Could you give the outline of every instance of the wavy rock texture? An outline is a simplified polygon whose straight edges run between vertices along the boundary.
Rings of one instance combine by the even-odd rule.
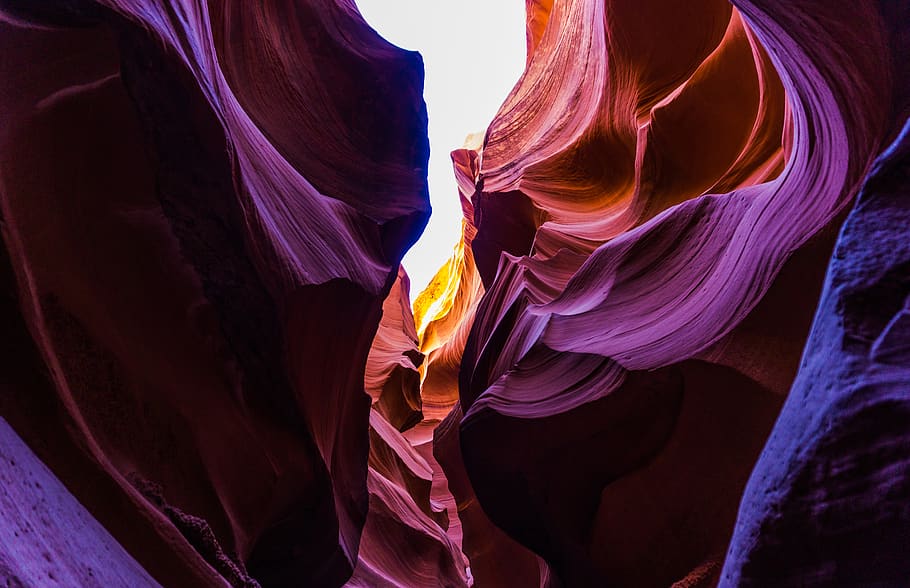
[[[910,217],[910,119],[901,137],[879,158],[843,228],[828,273],[822,298],[800,372],[747,487],[724,569],[722,586],[800,585],[805,586],[902,585],[910,575],[910,564],[905,556],[910,534],[910,396],[910,242],[906,233]]]
[[[844,6],[813,2],[648,2],[528,2],[529,66],[476,150],[473,194],[468,190],[476,234],[470,246],[486,291],[475,311],[460,367],[460,456],[442,460],[454,491],[462,464],[479,503],[494,524],[545,559],[557,582],[567,585],[692,586],[717,582],[744,485],[797,371],[837,229],[867,170],[906,112],[901,38],[888,28],[900,9],[888,3],[862,2]],[[446,429],[439,432],[437,452],[445,452]],[[473,530],[462,515],[465,538]]]
[[[474,208],[470,197],[474,190],[473,184],[477,171],[479,142],[480,136],[469,136],[465,148],[452,152],[452,157],[463,215],[461,237],[449,258],[414,302],[414,314],[420,349],[427,359],[422,367],[421,393],[426,420],[438,422],[449,414],[458,401],[458,372],[467,338],[477,306],[484,292],[474,255],[474,241],[478,234],[474,222]]]
[[[435,429],[433,439],[433,452],[446,477],[448,488],[457,504],[459,523],[458,531],[462,540],[462,549],[470,563],[472,576],[478,586],[548,586],[551,578],[549,569],[545,562],[528,548],[520,544],[492,522],[478,502],[464,465],[460,444],[459,426],[462,419],[461,408],[457,406]]]
[[[426,289],[419,295],[414,305],[421,349],[427,355],[427,362],[422,366],[423,376],[420,394],[423,400],[425,420],[421,424],[422,433],[417,431],[409,437],[433,455],[425,455],[436,476],[445,481],[445,485],[440,484],[436,499],[457,511],[457,516],[450,517],[448,533],[459,545],[470,562],[472,578],[478,586],[518,585],[525,586],[541,585],[541,575],[547,569],[532,552],[517,543],[490,521],[477,501],[463,464],[458,426],[462,417],[458,401],[458,372],[465,346],[484,287],[474,252],[481,243],[475,223],[475,208],[472,200],[482,138],[475,135],[468,137],[464,148],[454,151],[452,157],[463,215],[461,238],[448,261],[440,269]]]
[[[358,563],[352,578],[345,586],[367,588],[372,586],[457,587],[470,585],[465,560],[460,547],[460,537],[448,529],[452,521],[458,521],[454,503],[439,469],[426,450],[425,429],[434,421],[424,420],[421,412],[420,377],[417,366],[422,364],[423,356],[417,349],[418,339],[410,306],[408,275],[400,267],[397,279],[383,305],[383,315],[366,364],[366,387],[374,401],[370,414],[370,447],[367,482],[370,498],[370,506],[361,541]],[[423,420],[420,428],[413,428]]]
[[[368,472],[370,402],[364,391],[365,361],[400,259],[428,219],[426,122],[420,57],[389,45],[366,25],[350,2],[219,3],[116,0],[30,3],[2,1],[0,183],[3,222],[5,338],[3,414],[88,509],[157,581],[165,585],[341,585],[352,575],[369,506],[382,488]]]
[[[434,497],[432,468],[406,438],[387,422],[378,410],[372,410],[370,419],[371,437],[368,482],[370,507],[362,538],[358,565],[351,580],[345,586],[354,587],[390,586],[437,587],[455,588],[468,585],[465,562],[459,547],[446,533],[450,515]]]
[[[201,0],[0,0],[0,381],[2,453],[23,456],[0,471],[1,526],[36,529],[35,537],[10,547],[0,536],[0,579],[40,583],[49,572],[85,585],[445,587],[896,585],[907,577],[910,290],[907,212],[910,96],[910,7],[888,0],[527,0],[527,69],[488,128],[451,154],[464,218],[461,240],[412,310],[402,257],[428,220],[426,119],[420,57],[384,42],[360,17],[352,0],[205,1]],[[53,502],[54,521],[22,509]],[[49,561],[38,545],[59,541]]]
[[[420,392],[420,375],[418,369],[423,363],[424,356],[418,349],[419,341],[410,304],[410,281],[404,269],[400,267],[397,278],[383,304],[382,317],[367,358],[365,374],[365,387],[373,402],[374,408],[380,412],[386,420],[400,430],[407,429],[423,420]]]

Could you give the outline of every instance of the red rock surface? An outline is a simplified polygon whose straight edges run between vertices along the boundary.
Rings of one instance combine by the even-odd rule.
[[[418,349],[419,341],[410,304],[410,281],[403,268],[399,268],[398,276],[383,304],[380,324],[371,346],[366,365],[365,382],[366,391],[372,399],[374,408],[380,411],[384,419],[400,430],[408,429],[422,420],[420,389],[420,375],[418,369],[423,363],[424,357]]]
[[[473,193],[467,188],[477,233],[470,246],[486,291],[473,316],[460,367],[460,420],[459,450],[470,485],[455,494],[476,498],[491,521],[545,559],[559,582],[572,586],[603,585],[641,586],[710,585],[718,579],[743,487],[795,376],[839,223],[869,166],[908,109],[898,89],[907,73],[893,59],[888,7],[871,2],[836,7],[813,2],[788,3],[662,2],[577,1],[529,4],[529,66],[476,150]],[[454,492],[460,464],[457,457],[446,464]],[[437,436],[437,452],[445,453],[447,430]],[[462,516],[465,538],[471,534],[469,517]]]
[[[387,44],[363,22],[351,3],[322,2],[254,4],[112,0],[108,2],[3,3],[0,164],[5,265],[4,312],[16,327],[3,362],[15,385],[4,392],[3,414],[71,490],[160,583],[167,585],[282,585],[339,586],[354,570],[371,495],[367,478],[369,401],[364,392],[365,363],[386,295],[395,279],[401,256],[423,227],[429,212],[426,190],[427,140],[420,57]]]
[[[898,136],[910,112],[909,9],[889,0],[526,0],[528,67],[488,128],[451,154],[463,215],[461,240],[413,309],[401,258],[428,220],[426,119],[420,56],[389,45],[362,20],[352,0],[203,1],[199,0],[0,0],[0,403],[2,450],[23,459],[0,470],[0,529],[36,528],[23,544],[0,537],[0,579],[36,583],[49,573],[90,586],[89,569],[104,573],[98,585],[446,587],[899,585],[906,578],[910,498],[907,407],[910,274],[906,243],[907,131]],[[53,498],[54,521],[36,511]]]
[[[443,587],[450,588],[468,586],[466,564],[459,547],[446,531],[450,515],[434,497],[432,468],[408,440],[390,425],[378,411],[372,410],[370,419],[371,441],[368,480],[370,507],[362,538],[360,556],[353,578],[347,583],[347,587],[402,586],[421,588]]]

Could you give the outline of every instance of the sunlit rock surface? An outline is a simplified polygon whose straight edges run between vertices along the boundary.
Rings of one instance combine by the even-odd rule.
[[[447,416],[458,401],[458,372],[466,342],[478,304],[484,293],[482,279],[474,257],[475,241],[477,234],[472,199],[478,163],[478,151],[482,137],[474,135],[468,137],[465,147],[452,153],[453,166],[463,215],[461,237],[448,260],[439,270],[425,290],[420,293],[414,304],[414,318],[419,339],[420,350],[427,359],[421,367],[422,374],[421,393],[426,420],[437,422]]]
[[[38,584],[50,573],[83,585],[101,565],[96,585],[435,587],[893,586],[908,578],[910,292],[907,117],[910,113],[910,7],[892,1],[527,0],[527,69],[489,126],[451,153],[463,231],[430,285],[410,307],[409,279],[399,262],[428,220],[426,119],[420,57],[386,43],[360,18],[353,1],[0,0],[0,401],[3,528],[39,531],[21,544],[0,536],[0,580]],[[28,510],[53,498],[54,520]]]
[[[460,547],[460,536],[449,525],[458,519],[455,505],[439,467],[428,452],[426,433],[436,421],[422,418],[420,393],[420,376],[416,366],[422,365],[423,355],[417,350],[418,338],[410,306],[408,275],[399,268],[398,277],[383,305],[383,315],[366,364],[366,388],[374,402],[369,416],[370,442],[367,484],[370,496],[369,511],[362,535],[358,563],[353,576],[346,586],[367,588],[372,586],[455,587],[469,586],[470,581],[466,562]]]
[[[529,66],[476,150],[473,191],[461,189],[473,206],[473,257],[485,288],[463,350],[459,382],[458,448],[471,487],[456,491],[457,468],[444,460],[453,494],[476,498],[491,521],[544,559],[563,585],[691,586],[717,583],[744,487],[797,372],[838,228],[874,158],[897,132],[907,113],[906,35],[898,28],[902,9],[890,3],[862,2],[846,6],[812,2],[608,2],[579,0],[551,3],[529,2]],[[449,429],[438,430],[436,451],[442,458]],[[805,577],[756,573],[756,585],[769,585],[774,577]],[[757,565],[787,564],[775,550]],[[462,516],[464,537],[472,535],[468,516]]]
[[[381,320],[367,359],[365,377],[365,387],[373,402],[374,408],[380,411],[384,419],[400,430],[408,429],[422,420],[420,389],[420,375],[418,369],[423,363],[423,354],[418,351],[419,342],[410,305],[410,281],[403,267],[399,269],[397,278],[383,304]]]
[[[465,562],[460,549],[446,531],[450,518],[443,504],[434,499],[432,468],[408,439],[392,427],[377,410],[373,410],[370,417],[371,435],[368,481],[370,508],[362,538],[358,565],[348,587],[398,586],[455,588],[469,585]]]

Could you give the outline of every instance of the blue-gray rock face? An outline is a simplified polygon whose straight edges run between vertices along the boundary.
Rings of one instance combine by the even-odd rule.
[[[910,578],[910,428],[910,138],[910,120],[898,139],[876,162],[855,207],[842,228],[799,373],[777,423],[746,487],[720,586],[904,586]]]
[[[129,586],[137,588],[152,588],[160,586],[80,503],[25,444],[4,419],[0,418],[0,546],[0,584],[10,587],[58,585],[63,586],[99,587]]]

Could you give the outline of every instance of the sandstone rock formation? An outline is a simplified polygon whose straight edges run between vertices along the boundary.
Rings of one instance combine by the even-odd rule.
[[[381,412],[385,420],[400,430],[407,429],[421,421],[423,417],[420,393],[420,377],[419,370],[424,358],[418,347],[419,341],[410,304],[410,282],[404,268],[399,268],[398,276],[383,304],[381,320],[367,357],[365,379],[365,387],[373,402],[374,407]]]
[[[910,529],[910,450],[910,321],[910,239],[907,234],[910,218],[910,119],[899,139],[878,159],[840,235],[799,374],[746,489],[721,581],[723,586],[814,585],[822,586],[903,585],[910,575],[906,551]]]
[[[28,448],[4,420],[0,419],[0,458],[4,466],[0,470],[0,500],[3,516],[0,520],[0,575],[7,586],[32,586],[58,584],[74,586],[132,586],[150,588],[160,586],[147,573],[80,504]]]
[[[487,292],[475,312],[460,367],[460,449],[473,491],[490,520],[543,558],[562,584],[639,586],[710,585],[719,576],[742,490],[796,373],[837,229],[872,161],[907,116],[906,86],[906,38],[893,30],[902,10],[888,4],[752,3],[580,2],[529,3],[529,61],[527,71],[494,120],[477,155],[472,219],[478,233],[494,236],[471,247]]]
[[[386,296],[396,278],[401,256],[423,228],[429,213],[426,184],[427,142],[420,56],[392,47],[367,26],[350,2],[211,3],[134,0],[28,2],[2,1],[0,167],[4,253],[4,385],[2,413],[73,493],[156,580],[165,585],[342,585],[354,570],[371,495],[367,479],[370,404],[364,392],[365,363]]]
[[[0,580],[38,586],[47,579],[78,585],[435,587],[898,586],[910,576],[910,317],[910,6],[888,0],[527,0],[527,68],[489,127],[451,154],[462,211],[462,237],[411,311],[408,275],[400,263],[428,220],[426,115],[420,57],[387,43],[362,20],[353,0],[0,0],[0,531]]]

